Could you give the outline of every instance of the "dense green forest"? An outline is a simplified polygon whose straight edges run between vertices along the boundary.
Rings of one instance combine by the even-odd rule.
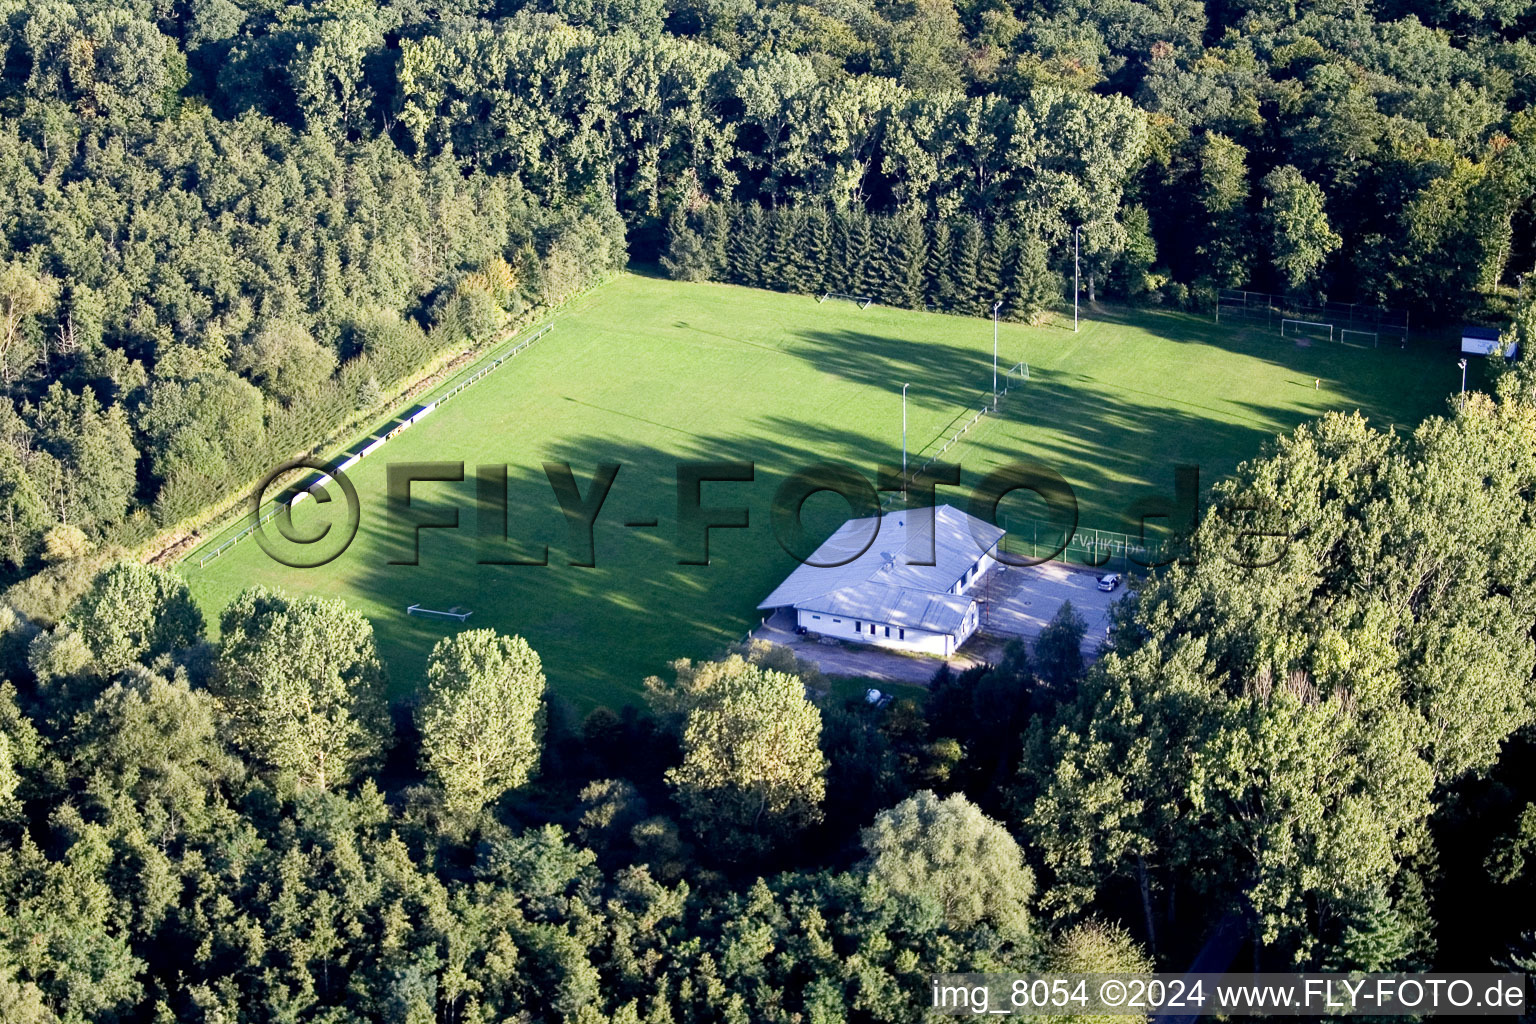
[[[179,576],[130,561],[101,572],[52,629],[5,613],[0,694],[0,1018],[10,1022],[919,1021],[931,970],[1181,970],[1212,932],[1236,922],[1235,967],[1386,970],[1536,968],[1536,748],[1536,640],[1536,368],[1527,365],[1406,437],[1336,413],[1280,439],[1212,497],[1238,514],[1207,517],[1188,554],[1119,609],[1105,657],[1083,663],[1083,620],[1067,605],[1042,637],[991,665],[937,679],[924,702],[838,701],[815,668],[765,644],[647,681],[647,707],[595,711],[579,722],[549,693],[537,653],[518,637],[471,629],[437,644],[413,706],[390,709],[371,625],[342,602],[251,588],[223,610],[216,644]],[[1224,555],[1237,552],[1270,568],[1239,575]],[[1536,341],[1536,305],[1521,330]]]
[[[0,1],[0,543],[11,579],[0,653],[0,1020],[13,1022],[914,1021],[931,970],[1182,968],[1222,921],[1239,922],[1242,964],[1374,969],[1535,967],[1536,374],[1528,362],[1408,435],[1333,415],[1281,439],[1213,497],[1230,508],[1289,510],[1283,524],[1208,517],[1191,543],[1208,554],[1290,533],[1267,572],[1237,575],[1217,556],[1170,568],[1121,611],[1108,657],[1085,667],[1072,615],[998,664],[936,682],[926,703],[841,704],[808,667],[756,649],[649,683],[649,705],[575,719],[546,692],[537,654],[518,638],[474,630],[437,648],[417,705],[390,708],[369,623],[339,603],[252,590],[224,611],[216,644],[176,576],[101,554],[172,529],[270,466],[383,407],[418,376],[639,258],[679,275],[798,290],[855,289],[896,304],[1027,317],[1059,300],[1077,234],[1088,295],[1201,309],[1231,285],[1402,307],[1435,321],[1494,307],[1536,260],[1536,12],[1518,0],[1345,3],[1028,0],[598,0],[272,3],[259,0]],[[1513,310],[1529,361],[1536,305]]]

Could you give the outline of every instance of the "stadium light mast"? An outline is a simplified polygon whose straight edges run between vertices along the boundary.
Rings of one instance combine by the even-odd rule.
[[[1464,408],[1466,384],[1466,373],[1468,365],[1468,360],[1464,357],[1459,360],[1458,365],[1461,370],[1461,395],[1459,405],[1460,408]]]
[[[907,390],[911,383],[905,383],[902,389],[902,417],[903,421],[902,434],[903,464],[903,498],[905,499],[908,487],[907,426]]]
[[[992,310],[994,325],[994,350],[993,373],[993,409],[997,409],[998,401],[998,320],[999,310],[1003,301],[999,300],[994,303]]]
[[[1078,310],[1080,283],[1079,258],[1079,239],[1080,225],[1074,225],[1074,332],[1078,331],[1079,312]]]

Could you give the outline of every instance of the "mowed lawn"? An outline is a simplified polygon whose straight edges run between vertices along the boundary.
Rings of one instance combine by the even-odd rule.
[[[921,462],[990,394],[993,338],[989,322],[706,284],[682,284],[627,274],[563,311],[552,334],[386,445],[349,474],[361,497],[361,530],[343,555],[319,569],[288,569],[248,539],[204,568],[181,566],[211,622],[236,592],[255,583],[345,599],[373,621],[397,698],[417,691],[432,644],[459,629],[489,627],[524,635],[542,655],[552,688],[582,710],[637,701],[643,679],[679,657],[713,657],[757,622],[756,604],[795,564],[775,540],[768,515],[776,488],[794,470],[827,461],[857,468],[873,481],[877,464],[901,462],[902,384],[908,382],[908,438],[913,461]],[[1005,461],[1040,461],[1058,470],[1076,489],[1083,525],[1115,529],[1123,509],[1145,494],[1171,494],[1175,464],[1198,464],[1206,486],[1261,450],[1264,440],[1328,409],[1360,409],[1377,422],[1406,426],[1439,409],[1459,382],[1453,356],[1415,350],[1305,346],[1251,329],[1236,332],[1184,314],[1094,312],[1081,328],[1001,326],[1000,364],[1028,360],[1032,378],[945,457],[963,465],[965,486]],[[711,532],[709,566],[684,565],[677,529],[677,463],[744,459],[755,464],[754,482],[704,484],[705,506],[748,508],[750,527]],[[465,482],[415,484],[412,502],[437,515],[459,514],[460,529],[421,531],[418,565],[390,564],[409,557],[410,533],[390,528],[385,509],[386,463],[465,462]],[[600,462],[622,466],[596,524],[595,567],[572,566],[566,527],[542,463],[569,462],[584,494]],[[509,542],[486,540],[477,531],[475,466],[507,466]],[[841,499],[821,494],[805,506],[811,526],[825,533],[847,513]],[[406,616],[411,604],[472,609],[468,623]],[[301,531],[340,505],[307,503],[293,517]],[[484,561],[537,558],[548,544],[548,565],[488,565]]]

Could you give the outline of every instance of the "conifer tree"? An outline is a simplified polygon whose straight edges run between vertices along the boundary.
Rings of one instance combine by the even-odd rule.
[[[1006,223],[999,221],[992,225],[986,233],[978,266],[977,284],[978,298],[983,313],[990,314],[993,303],[1006,298],[1004,281],[1007,259],[1012,247],[1012,233]]]
[[[947,221],[940,220],[933,224],[925,265],[926,302],[943,311],[952,309],[954,297],[950,271],[950,263],[953,240],[950,226]]]
[[[887,303],[905,308],[920,309],[924,303],[927,239],[923,224],[915,214],[905,213],[894,219],[890,257],[893,281]]]
[[[882,304],[899,305],[898,296],[893,294],[895,286],[896,246],[894,218],[886,216],[872,216],[870,220],[871,234],[870,252],[863,269],[859,292],[871,296]]]
[[[661,265],[673,279],[687,281],[703,281],[709,278],[708,260],[700,234],[695,230],[685,209],[680,205],[675,207],[668,219],[666,249],[661,258]]]
[[[761,267],[761,287],[781,291],[787,290],[787,251],[793,247],[792,237],[786,237],[786,211],[783,207],[763,211],[764,256]]]
[[[1337,948],[1327,959],[1329,969],[1343,971],[1385,972],[1403,969],[1412,952],[1412,932],[1394,908],[1384,885],[1378,885],[1371,892],[1362,908],[1345,927]]]
[[[763,265],[766,254],[766,236],[762,210],[754,201],[736,206],[733,228],[730,239],[730,255],[731,279],[733,283],[754,287],[761,287],[763,279]]]
[[[852,286],[849,278],[848,255],[850,243],[850,213],[846,210],[833,207],[829,209],[829,220],[831,231],[829,258],[825,275],[825,290],[847,292]]]
[[[867,264],[871,256],[873,244],[870,216],[861,208],[852,208],[839,213],[839,221],[842,226],[842,270],[839,286],[835,290],[847,292],[857,292],[862,288]]]
[[[801,229],[802,242],[799,247],[803,254],[802,267],[802,286],[807,293],[820,294],[828,290],[829,268],[831,264],[833,233],[831,219],[825,206],[816,205],[807,210]]]
[[[950,276],[954,307],[954,312],[966,315],[978,315],[980,302],[978,284],[978,276],[983,246],[982,233],[975,219],[968,216],[957,218],[950,264]]]
[[[709,279],[717,281],[727,280],[730,274],[729,240],[731,233],[731,208],[726,204],[715,202],[709,204],[702,213],[701,242]]]
[[[1061,294],[1061,280],[1050,266],[1046,244],[1037,230],[1026,228],[1016,240],[1014,252],[1006,268],[1005,308],[1011,318],[1025,322],[1033,322],[1057,302]]]
[[[806,215],[804,209],[797,207],[785,207],[780,210],[778,229],[775,236],[775,243],[779,248],[776,258],[783,289],[790,292],[801,293],[811,290],[806,285],[806,254],[803,246]]]

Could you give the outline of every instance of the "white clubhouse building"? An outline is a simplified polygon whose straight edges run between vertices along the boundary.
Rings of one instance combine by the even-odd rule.
[[[996,550],[1004,531],[949,505],[931,509],[901,510],[874,517],[847,521],[757,607],[764,610],[792,609],[796,625],[814,634],[948,657],[975,632],[981,619],[975,586],[996,563]]]

